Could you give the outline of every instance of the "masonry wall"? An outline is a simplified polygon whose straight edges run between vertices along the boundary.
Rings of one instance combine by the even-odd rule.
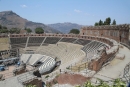
[[[80,31],[80,35],[85,35],[94,36],[105,37],[113,39],[117,41],[118,42],[122,42],[126,44],[128,44],[129,37],[129,33],[130,25],[124,24],[122,25],[113,25],[107,26],[109,25],[105,26],[107,25],[103,26],[95,26],[83,27]]]
[[[102,53],[100,58],[98,59],[93,59],[90,63],[89,61],[88,68],[88,69],[96,71],[99,71],[102,67],[102,66],[108,62],[113,59],[116,53],[117,52],[115,52],[108,54],[107,55],[106,50],[104,50],[103,53]]]

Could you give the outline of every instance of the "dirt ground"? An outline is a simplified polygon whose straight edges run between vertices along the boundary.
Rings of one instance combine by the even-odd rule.
[[[11,72],[15,69],[15,66],[9,66],[7,70],[3,71],[0,71],[0,74],[3,74]]]
[[[89,77],[85,77],[81,75],[77,74],[61,74],[58,76],[49,83],[55,84],[56,83],[61,84],[65,84],[76,85],[85,83],[86,81],[90,79]]]
[[[15,68],[15,66],[9,66],[8,69],[4,70],[5,71],[0,71],[0,74],[4,74],[3,75],[5,79],[8,78],[12,77],[13,75],[13,71]]]
[[[8,50],[9,48],[9,39],[7,38],[0,38],[0,50]]]

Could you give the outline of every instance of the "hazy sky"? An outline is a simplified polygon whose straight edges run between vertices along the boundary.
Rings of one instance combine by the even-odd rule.
[[[115,19],[118,25],[119,24],[130,23],[130,0],[0,0],[0,11],[4,11],[11,10],[13,11],[22,17],[27,19],[31,21],[45,23],[43,24],[60,23],[69,22],[76,23],[84,25],[92,25],[96,22],[100,20],[100,19],[104,21],[106,17],[111,17],[112,20]]]

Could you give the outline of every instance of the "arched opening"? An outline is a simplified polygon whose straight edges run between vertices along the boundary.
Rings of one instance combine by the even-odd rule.
[[[121,43],[121,34],[119,38],[120,40]]]
[[[104,34],[101,34],[101,38],[103,35]]]

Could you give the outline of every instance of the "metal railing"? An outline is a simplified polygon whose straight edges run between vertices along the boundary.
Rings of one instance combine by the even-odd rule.
[[[28,73],[25,73],[17,77],[18,82],[22,83],[21,84],[32,81],[33,80],[37,78],[37,76],[35,76],[30,72],[26,72]]]

